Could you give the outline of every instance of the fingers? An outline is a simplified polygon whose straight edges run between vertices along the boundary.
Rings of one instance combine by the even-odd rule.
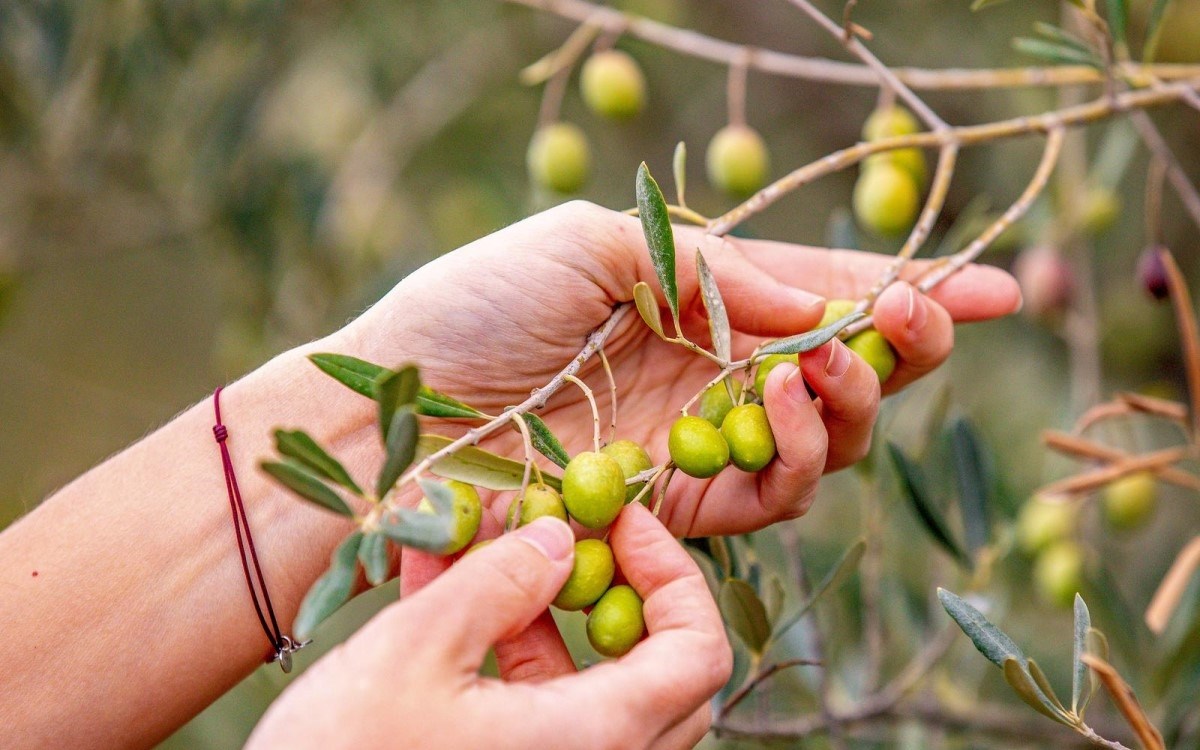
[[[897,367],[884,386],[885,392],[894,392],[936,368],[948,357],[953,347],[954,337],[953,320],[945,308],[921,294],[907,283],[897,283],[885,290],[876,301],[874,312],[875,327],[890,343],[898,355]]]
[[[732,668],[732,658],[724,627],[701,572],[679,542],[640,504],[627,505],[612,528],[610,538],[617,560],[629,583],[644,599],[644,615],[649,636],[624,657],[548,683],[544,687],[559,696],[563,711],[620,718],[631,737],[652,737],[692,715],[726,683]]]
[[[830,299],[859,298],[875,283],[895,259],[879,254],[844,250],[831,250],[764,241],[736,240],[737,246],[750,261],[785,284],[799,286]],[[1019,309],[1021,301],[1019,288],[1012,276],[999,268],[972,264],[946,279],[931,291],[929,296],[944,307],[955,321],[962,322],[985,320],[1009,314]],[[929,261],[916,261],[908,263],[901,278],[913,280],[929,267]]]
[[[696,746],[708,732],[711,725],[712,716],[711,703],[706,703],[689,717],[665,732],[650,746],[654,750],[690,750]]]
[[[574,535],[568,525],[554,518],[542,518],[500,538],[460,560],[406,603],[411,630],[426,637],[423,647],[452,668],[475,673],[482,663],[488,649],[502,639],[511,638],[527,628],[549,605],[571,572],[574,550]]]
[[[551,613],[547,610],[540,615],[524,630],[512,638],[499,641],[493,646],[501,678],[511,682],[539,682],[576,672],[574,662],[562,638]]]
[[[802,355],[800,361],[803,377],[820,399],[819,411],[827,436],[828,447],[824,471],[832,472],[852,464],[864,457],[870,448],[871,436],[880,400],[880,388],[877,375],[868,363],[853,352],[841,341],[835,339],[829,343]]]

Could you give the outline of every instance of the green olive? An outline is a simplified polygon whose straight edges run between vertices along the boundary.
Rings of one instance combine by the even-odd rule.
[[[707,388],[699,400],[698,412],[700,416],[719,428],[727,415],[734,405],[728,389],[723,381]],[[735,385],[735,389],[741,387]]]
[[[474,486],[450,479],[443,484],[451,490],[453,497],[452,509],[453,521],[450,541],[442,550],[442,554],[453,554],[463,549],[469,545],[477,533],[481,522],[482,510],[481,500]],[[436,510],[428,498],[423,498],[417,507],[417,511],[435,514]]]
[[[765,144],[760,135],[752,128],[742,125],[728,125],[720,130],[709,143],[706,154],[706,165],[709,181],[716,187],[732,195],[745,195],[756,191],[766,183],[769,172],[769,155]]]
[[[757,472],[769,464],[776,454],[776,444],[763,406],[756,404],[743,404],[732,409],[725,419],[720,431],[728,444],[730,458],[733,464],[744,471]]]
[[[618,119],[628,119],[638,114],[645,103],[645,78],[638,63],[627,53],[617,50],[608,50],[593,55],[584,63],[580,76],[581,93],[585,102],[591,110],[603,116]]]
[[[729,447],[720,431],[707,420],[696,416],[683,416],[675,421],[670,430],[668,444],[671,459],[681,471],[690,476],[701,478],[712,477],[721,471],[729,462]]]
[[[1112,190],[1101,186],[1091,186],[1085,195],[1080,218],[1081,225],[1085,232],[1092,235],[1098,235],[1103,233],[1113,226],[1120,215],[1121,205],[1119,198]]]
[[[885,236],[893,236],[907,231],[915,222],[919,208],[920,196],[917,183],[907,171],[890,163],[875,163],[861,172],[855,185],[852,200],[854,212],[860,224],[874,233]]]
[[[584,539],[576,542],[572,572],[552,603],[556,607],[564,610],[577,611],[593,604],[608,590],[614,575],[614,558],[611,548],[603,541],[595,539]]]
[[[1055,543],[1040,553],[1034,563],[1033,576],[1035,587],[1041,597],[1048,603],[1065,608],[1072,606],[1075,595],[1082,587],[1083,554],[1078,545],[1071,541],[1064,540]]]
[[[555,123],[540,128],[535,132],[527,151],[527,167],[532,180],[541,187],[561,193],[577,192],[589,178],[591,157],[587,138],[577,126],[567,123]]]
[[[642,599],[629,585],[620,585],[607,590],[596,603],[587,619],[586,630],[589,641],[594,649],[602,655],[613,658],[619,657],[629,652],[641,638],[645,629]]]
[[[897,362],[895,352],[885,338],[875,329],[868,329],[846,340],[846,345],[860,356],[875,370],[881,384],[886,382],[896,367]]]
[[[874,154],[866,158],[863,163],[864,169],[868,170],[881,164],[891,164],[901,169],[911,176],[919,190],[924,187],[928,176],[926,161],[923,151],[917,148],[901,148]]]
[[[625,481],[646,470],[652,468],[653,464],[649,456],[641,446],[631,440],[618,440],[602,448],[601,452],[615,459],[620,464]],[[646,482],[632,484],[625,487],[625,503],[631,502],[641,491]]]
[[[543,516],[551,516],[566,522],[568,518],[565,506],[559,493],[549,486],[538,484],[531,484],[521,498],[515,498],[509,506],[506,518],[506,526],[511,526],[516,509],[519,503],[521,507],[521,516],[518,526],[524,526]]]
[[[913,134],[921,130],[920,124],[910,112],[902,106],[892,105],[874,110],[864,123],[862,134],[865,141],[875,141],[890,137],[901,136]]]
[[[1154,473],[1147,471],[1140,471],[1128,475],[1108,484],[1103,493],[1103,507],[1106,520],[1114,529],[1128,530],[1138,528],[1145,524],[1153,514],[1157,503],[1157,487]]]
[[[1051,501],[1035,496],[1023,505],[1017,519],[1016,532],[1017,542],[1026,553],[1033,554],[1040,552],[1056,542],[1068,538],[1076,526],[1077,510],[1076,506],[1068,503]]]
[[[827,301],[822,319],[817,326],[818,328],[826,326],[852,313],[857,305],[857,301],[845,299],[833,299]]]
[[[755,390],[761,400],[765,395],[765,384],[770,371],[783,363],[788,362],[798,365],[799,361],[797,354],[774,354],[766,357],[760,361],[757,367],[755,378]]]
[[[597,452],[583,452],[571,459],[566,468],[562,480],[562,497],[568,513],[581,524],[589,528],[602,528],[608,526],[619,514],[624,504],[626,495],[625,477],[620,464],[613,457]]]

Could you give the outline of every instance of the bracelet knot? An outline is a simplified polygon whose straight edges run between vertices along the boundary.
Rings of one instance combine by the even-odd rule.
[[[213,431],[215,439],[219,443],[225,442],[228,436],[227,428],[222,424],[213,425]]]

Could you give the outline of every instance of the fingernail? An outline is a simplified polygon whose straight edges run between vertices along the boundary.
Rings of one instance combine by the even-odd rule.
[[[907,290],[908,298],[908,303],[906,319],[906,327],[909,331],[914,332],[921,330],[927,321],[928,313],[926,304],[921,295],[919,295],[913,287],[909,286]]]
[[[518,529],[511,533],[514,537],[526,543],[552,561],[561,561],[566,559],[572,554],[574,547],[574,535],[570,527],[562,521],[551,517],[542,517],[529,524]]]
[[[793,401],[800,402],[808,402],[812,400],[809,394],[800,368],[790,363],[779,364],[779,369],[787,368],[791,368],[791,371],[787,373],[784,383],[784,391]]]
[[[803,308],[807,308],[825,304],[825,298],[801,289],[796,288],[792,288],[791,294],[797,305]]]
[[[835,338],[831,343],[830,353],[824,371],[827,377],[832,378],[839,378],[845,374],[849,367],[852,361],[850,349],[839,340]]]

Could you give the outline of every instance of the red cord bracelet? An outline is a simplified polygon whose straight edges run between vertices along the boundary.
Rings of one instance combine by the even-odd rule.
[[[259,621],[272,649],[264,660],[267,664],[277,660],[285,673],[292,671],[292,654],[309,644],[311,640],[298,643],[289,636],[282,633],[269,595],[248,522],[229,451],[226,442],[230,434],[221,419],[220,399],[222,387],[217,387],[213,396],[215,419],[213,433],[221,453],[228,498],[244,574]],[[252,576],[251,565],[255,569]]]

